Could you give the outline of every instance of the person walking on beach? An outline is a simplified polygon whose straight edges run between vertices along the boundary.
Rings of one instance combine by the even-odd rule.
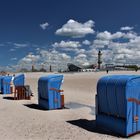
[[[107,69],[106,71],[108,75],[109,70]]]
[[[15,74],[13,74],[10,84],[11,92],[12,94],[15,89],[14,82]]]

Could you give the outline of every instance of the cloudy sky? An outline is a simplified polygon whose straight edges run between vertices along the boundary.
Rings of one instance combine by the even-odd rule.
[[[61,68],[65,68],[66,64],[70,62],[77,64],[81,64],[85,65],[90,64],[97,63],[97,54],[99,50],[102,50],[103,55],[102,56],[103,63],[132,64],[140,64],[140,7],[139,9],[140,1],[138,0],[105,0],[107,1],[101,0],[19,0],[0,0],[0,5],[0,68],[12,69],[31,66],[31,64],[35,64],[38,69],[42,65],[48,66],[50,62],[55,69]]]

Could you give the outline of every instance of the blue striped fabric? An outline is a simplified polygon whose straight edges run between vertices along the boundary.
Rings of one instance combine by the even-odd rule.
[[[10,85],[10,84],[12,77],[10,76],[4,76],[1,81],[2,84],[1,85],[2,93],[5,94],[11,94]]]
[[[16,76],[15,75],[13,82],[15,86],[24,86],[25,81],[25,77],[24,74],[20,74]]]
[[[54,109],[61,108],[61,96],[59,92],[52,90],[50,89],[52,88],[56,88],[54,89],[60,90],[61,84],[62,84],[63,76],[64,75],[59,75],[53,74],[55,75],[50,75],[46,77],[43,77],[39,78],[38,85],[38,101],[40,106],[46,109]]]
[[[135,116],[136,118],[140,118],[140,76],[138,75],[110,75],[112,76],[107,76],[100,78],[97,84],[97,97],[98,103],[97,101],[98,114],[96,114],[98,124],[102,124],[101,122],[108,124],[109,125],[105,127],[112,128],[112,130],[114,130],[114,126],[113,121],[109,121],[109,119],[108,117],[112,117],[117,118],[116,120],[120,119],[120,121],[121,123],[121,120],[125,120],[125,130],[125,134],[124,131],[124,126],[122,133],[121,132],[121,131],[117,129],[121,129],[121,126],[120,128],[118,127],[115,128],[115,131],[121,134],[127,136],[138,131],[140,131],[140,121],[134,121]],[[105,120],[101,120],[99,119],[101,118],[105,118]],[[105,116],[107,117],[103,117],[102,117],[102,115]]]

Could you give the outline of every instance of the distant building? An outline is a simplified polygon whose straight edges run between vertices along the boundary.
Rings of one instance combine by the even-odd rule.
[[[71,63],[69,63],[67,64],[68,68],[68,71],[77,72],[91,72],[95,70],[96,69],[96,65],[93,64],[84,66],[78,66]]]
[[[68,71],[77,72],[81,70],[82,68],[75,65],[71,63],[69,63],[67,64],[68,68]]]
[[[113,64],[106,64],[106,70],[114,70],[115,69],[115,65]]]

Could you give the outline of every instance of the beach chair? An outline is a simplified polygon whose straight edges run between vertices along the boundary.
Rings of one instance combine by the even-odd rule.
[[[25,81],[25,77],[24,74],[20,74],[16,76],[15,77],[13,81],[14,85],[14,99],[16,100],[27,99],[31,99],[31,93],[30,86],[28,85],[24,85]]]
[[[97,126],[104,128],[122,136],[128,137],[136,133],[140,132],[140,76],[132,75],[114,75],[110,76],[102,77],[98,82],[97,86],[96,105],[96,122]]]
[[[14,96],[15,101],[17,99],[18,100],[26,98],[25,97],[24,83],[25,78],[24,74],[18,74],[20,75],[16,75],[13,80],[13,86],[14,92],[13,90]]]
[[[54,75],[50,75],[46,77],[43,77],[39,78],[38,83],[38,100],[39,106],[40,106],[45,109],[49,110],[54,109],[59,109],[64,107],[64,99],[63,90],[59,89],[61,88],[61,86],[63,79],[63,75],[59,75],[53,74]]]
[[[2,82],[3,76],[0,76],[0,91],[2,94]]]
[[[11,94],[11,90],[10,85],[12,77],[13,76],[3,76],[0,78],[1,82],[1,90],[2,94]]]

